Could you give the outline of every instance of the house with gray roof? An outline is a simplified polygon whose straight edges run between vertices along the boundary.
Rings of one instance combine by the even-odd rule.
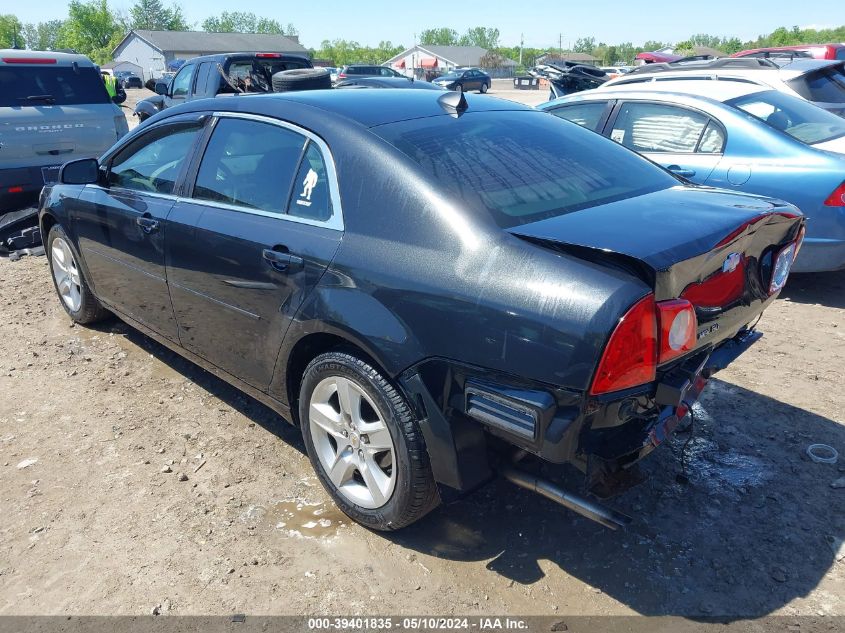
[[[502,57],[483,48],[474,46],[458,46],[416,45],[385,61],[384,64],[408,75],[419,75],[427,71],[447,72],[453,69],[463,67],[470,67],[483,68],[488,71],[498,69],[509,70],[516,66],[516,62],[510,59]]]
[[[177,59],[187,60],[194,57],[211,54],[241,52],[271,52],[295,54],[308,56],[308,51],[298,42],[298,36],[289,36],[273,34],[231,33],[215,33],[196,31],[167,31],[131,30],[116,47],[113,52],[114,63],[129,62],[142,69],[144,80],[161,76],[171,62]]]

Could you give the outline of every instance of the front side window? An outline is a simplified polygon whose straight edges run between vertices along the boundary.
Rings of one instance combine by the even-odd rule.
[[[431,180],[443,186],[447,195],[470,208],[484,209],[499,227],[508,228],[676,186],[677,180],[652,163],[599,135],[541,112],[512,111],[508,112],[467,112],[456,120],[448,115],[390,123],[370,129],[415,161]]]
[[[162,125],[150,131],[121,151],[114,157],[110,164],[108,182],[111,187],[154,193],[172,194],[179,174],[200,130],[200,123],[175,125]]]
[[[694,152],[701,137],[709,121],[707,116],[697,112],[674,106],[648,103],[624,103],[613,125],[611,139],[637,152],[688,153]]]
[[[171,98],[183,98],[189,93],[196,66],[192,64],[181,69],[174,79],[171,88]]]
[[[726,104],[734,107],[803,143],[810,144],[825,142],[845,135],[845,120],[802,99],[777,91],[772,90],[760,92],[727,101]]]
[[[549,111],[551,114],[580,125],[594,131],[600,131],[598,128],[607,106],[607,102],[591,102],[566,106]]]
[[[306,140],[304,136],[291,130],[268,123],[226,117],[219,119],[202,159],[193,193],[195,199],[219,202],[284,215],[295,176],[303,154]]]

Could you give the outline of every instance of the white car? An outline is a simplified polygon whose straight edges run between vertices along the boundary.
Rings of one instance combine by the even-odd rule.
[[[757,58],[719,58],[721,59],[673,63],[659,63],[640,66],[625,75],[605,83],[600,89],[622,86],[635,87],[634,84],[656,84],[681,81],[685,82],[707,80],[738,82],[771,88],[797,96],[841,116],[845,116],[845,61],[807,59],[803,58],[774,60]],[[708,87],[703,94],[709,95]]]

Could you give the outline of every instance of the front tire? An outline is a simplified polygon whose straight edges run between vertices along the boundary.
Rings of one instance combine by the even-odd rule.
[[[90,324],[107,318],[110,314],[100,303],[92,293],[78,264],[77,258],[71,246],[70,240],[61,226],[56,224],[49,231],[46,250],[54,284],[57,294],[64,309],[74,322],[81,324]]]
[[[347,352],[329,352],[314,359],[306,368],[300,388],[299,417],[307,453],[319,479],[340,509],[352,519],[374,530],[397,530],[418,520],[440,503],[428,456],[416,416],[398,390],[369,363]]]

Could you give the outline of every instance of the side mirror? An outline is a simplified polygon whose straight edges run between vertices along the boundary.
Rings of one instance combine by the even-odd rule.
[[[155,87],[155,93],[162,96],[167,95],[167,84],[164,82],[156,82]]]
[[[99,167],[97,159],[90,158],[71,161],[64,164],[61,168],[59,174],[59,182],[65,184],[73,184],[77,185],[94,184],[98,182],[99,172]]]

